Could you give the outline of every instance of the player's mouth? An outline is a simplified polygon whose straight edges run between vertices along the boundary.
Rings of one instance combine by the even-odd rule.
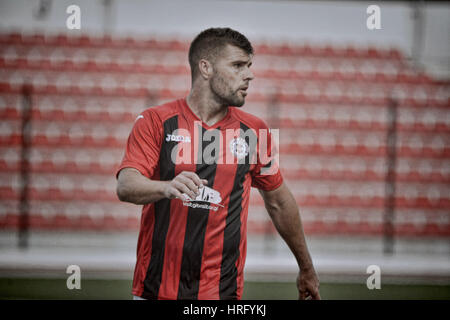
[[[248,89],[248,86],[243,86],[245,87],[242,87],[238,90],[241,91],[242,95],[245,97],[247,94],[246,90]]]

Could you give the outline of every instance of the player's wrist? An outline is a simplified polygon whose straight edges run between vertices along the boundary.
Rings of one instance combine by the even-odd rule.
[[[314,271],[314,267],[312,261],[308,260],[310,261],[302,261],[299,265],[300,272],[309,272]]]
[[[159,188],[158,193],[161,198],[169,198],[171,197],[170,192],[170,182],[172,181],[160,181],[159,186]]]

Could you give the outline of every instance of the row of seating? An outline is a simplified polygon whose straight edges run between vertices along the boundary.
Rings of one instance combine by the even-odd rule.
[[[320,126],[315,128],[298,126],[296,127],[287,127],[275,128],[279,139],[278,144],[298,144],[307,148],[312,146],[327,149],[343,148],[351,150],[363,147],[369,149],[377,149],[386,145],[386,132],[379,130],[368,130],[363,128],[350,130],[349,128]],[[131,130],[133,122],[124,123],[88,121],[71,122],[62,120],[57,121],[41,120],[34,119],[32,126],[32,135],[38,144],[61,144],[65,141],[71,143],[78,144],[84,141],[101,141],[113,139],[124,144]],[[399,149],[406,148],[420,150],[430,149],[439,152],[447,152],[449,145],[450,132],[418,131],[420,132],[398,130],[396,134],[396,142]],[[21,134],[21,122],[18,118],[13,120],[7,119],[0,124],[0,139],[7,139]],[[300,134],[297,129],[301,129]],[[109,145],[104,143],[105,147]]]
[[[371,132],[378,136],[386,132],[387,126],[386,121],[374,119],[367,121],[362,118],[366,115],[356,115],[355,113],[347,118],[341,118],[337,113],[333,118],[333,114],[328,118],[313,118],[314,115],[309,115],[305,117],[297,118],[294,114],[289,119],[288,115],[280,114],[280,118],[271,120],[270,128],[275,129],[283,128],[282,132],[286,132],[289,137],[289,131],[301,128],[310,135],[309,131],[321,129],[328,130],[333,130],[332,135],[339,140],[339,137],[351,144],[359,144],[355,141],[354,143],[348,141],[357,139],[351,137],[359,132],[364,131]],[[92,112],[78,111],[64,111],[55,109],[47,111],[33,110],[32,115],[33,121],[40,124],[44,124],[54,122],[58,123],[65,122],[73,122],[77,121],[82,124],[89,124],[101,121],[112,127],[115,123],[118,127],[123,122],[133,123],[136,117],[143,109],[139,108],[139,111],[134,113],[130,110],[129,111],[109,113],[105,111]],[[431,116],[429,114],[428,121],[425,115],[422,122],[418,115],[413,122],[408,116],[404,117],[399,117],[397,121],[397,134],[409,137],[410,135],[422,133],[425,135],[439,136],[431,139],[437,144],[441,144],[438,140],[446,139],[445,137],[450,131],[450,126],[444,114],[438,119],[439,112]],[[0,127],[0,135],[4,136],[14,132],[17,125],[21,120],[21,110],[9,108],[7,109],[0,109],[0,116],[4,121],[4,125]],[[370,144],[380,145],[382,138],[376,137],[377,141],[367,141],[369,146]],[[87,130],[86,135],[90,135],[91,130]],[[260,111],[256,113],[251,113],[256,115],[263,112]]]
[[[310,79],[326,81],[330,80],[353,81],[372,81],[381,83],[390,82],[410,83],[412,84],[417,83],[421,84],[428,83],[432,83],[428,76],[421,74],[412,73],[409,69],[403,68],[397,69],[392,64],[378,65],[376,62],[371,65],[358,64],[349,62],[344,63],[338,62],[328,65],[301,60],[292,62],[279,69],[274,65],[263,61],[265,57],[255,58],[254,62],[257,67],[252,68],[256,78],[271,78],[277,80],[287,79],[292,80],[301,80]],[[0,56],[0,67],[10,69],[33,70],[45,70],[59,72],[103,72],[134,73],[140,75],[159,73],[158,74],[186,75],[190,74],[190,67],[184,63],[175,61],[158,63],[156,62],[145,64],[141,62],[128,63],[116,62],[98,62],[94,61],[79,62],[75,60],[53,61],[49,59],[32,60],[30,59],[10,59]]]
[[[338,128],[385,131],[388,115],[386,107],[374,105],[366,105],[356,108],[352,105],[314,104],[308,104],[264,103],[252,101],[245,106],[245,111],[264,118],[271,114],[269,121],[274,127],[293,128]],[[157,100],[143,98],[135,99],[131,98],[121,99],[90,97],[68,97],[45,95],[35,95],[33,99],[33,111],[32,115],[35,120],[58,121],[77,121],[84,122],[101,120],[110,123],[115,123],[127,121],[132,122],[139,113],[149,107],[148,103],[157,104]],[[423,131],[442,132],[450,132],[450,120],[448,108],[431,106],[422,108],[400,105],[397,109],[397,131]],[[19,94],[5,94],[0,99],[0,115],[2,119],[18,120],[21,118],[22,98]]]
[[[297,181],[288,178],[287,182],[291,187],[293,193],[299,203],[304,204],[352,206],[384,206],[386,186],[384,181],[360,181],[316,179]],[[116,183],[114,175],[87,174],[73,174],[53,172],[49,174],[32,173],[29,186],[29,195],[31,199],[68,201],[72,199],[85,200],[100,200],[117,202],[116,189]],[[405,206],[410,207],[429,207],[449,209],[450,203],[448,182],[407,182],[397,181],[396,186],[396,200],[399,207]],[[20,199],[21,185],[19,172],[13,173],[0,173],[1,199]],[[251,202],[254,204],[263,205],[259,197],[254,196]]]
[[[332,126],[321,125],[316,127],[308,126],[280,126],[272,129],[279,136],[281,143],[302,142],[303,145],[316,145],[331,146],[341,145],[349,148],[361,145],[369,147],[379,147],[385,144],[386,132],[379,127],[372,130],[363,127],[361,123],[356,123],[352,126],[345,126],[345,122],[340,125]],[[108,117],[98,124],[98,118],[80,119],[55,119],[33,119],[32,135],[36,137],[43,137],[48,140],[62,138],[75,141],[83,137],[95,140],[101,140],[110,136],[125,143],[131,129],[136,116],[129,118],[127,122],[108,121]],[[409,130],[396,130],[397,142],[400,147],[407,146],[414,148],[430,147],[434,149],[445,149],[448,145],[448,131],[438,132],[430,130],[415,131]],[[5,138],[12,135],[18,135],[21,131],[21,119],[4,119],[0,125],[0,136]],[[303,130],[298,135],[298,129]]]
[[[425,100],[423,96],[416,98],[400,87],[392,90],[379,87],[350,84],[348,88],[348,94],[337,95],[331,91],[319,90],[319,83],[312,84],[317,90],[309,88],[307,84],[303,84],[301,89],[297,93],[289,92],[289,86],[282,90],[275,82],[272,86],[261,87],[252,91],[247,98],[249,103],[284,104],[311,104],[356,105],[366,105],[387,106],[394,98],[401,106],[449,108],[448,86],[444,85],[435,88]],[[53,82],[51,83],[31,84],[30,88],[35,95],[50,94],[68,96],[93,97],[98,96],[127,98],[156,99],[160,101],[166,101],[186,96],[189,92],[186,88],[186,82],[182,84],[172,87],[172,83],[167,83],[167,87],[163,87],[162,78],[154,77],[155,82],[150,83],[146,86],[122,86],[113,86],[109,84],[101,85],[93,80],[81,86],[76,85],[66,78],[62,83]],[[24,78],[17,79],[9,83],[0,82],[0,92],[6,94],[16,94],[22,92],[24,85],[27,86],[28,82],[26,75]],[[304,88],[307,92],[303,93]],[[2,71],[0,68],[0,76]]]
[[[376,127],[380,130],[386,131],[385,125],[388,120],[388,114],[387,105],[381,105],[359,104],[357,106],[350,104],[298,103],[283,103],[275,101],[271,102],[273,103],[252,101],[245,105],[245,110],[251,113],[268,119],[270,123],[276,125],[279,120],[284,124],[289,124],[289,119],[297,125],[297,127],[303,127],[310,122],[314,123],[313,127],[324,125],[333,127],[333,124],[342,126],[349,125],[357,125],[362,126],[366,129],[371,126]],[[399,104],[397,107],[397,125],[399,130],[415,127],[429,128],[434,131],[448,126],[450,128],[449,108],[429,105],[422,105],[422,107],[414,107],[410,105]]]
[[[325,95],[332,97],[348,96],[353,97],[366,97],[393,96],[398,100],[409,98],[423,103],[432,100],[448,102],[448,83],[425,83],[412,81],[407,74],[399,74],[391,79],[375,76],[364,76],[358,72],[351,75],[344,75],[339,73],[299,72],[289,71],[284,78],[281,71],[266,70],[268,71],[255,71],[255,78],[251,85],[252,92],[264,92],[284,94],[301,94],[315,96]],[[54,86],[63,88],[70,86],[84,88],[98,87],[106,90],[110,88],[136,89],[145,88],[158,90],[169,87],[175,90],[184,90],[190,85],[190,74],[188,70],[181,72],[176,68],[172,71],[170,67],[140,68],[118,68],[107,66],[98,69],[82,65],[77,67],[57,68],[43,64],[32,67],[17,65],[5,65],[0,59],[0,74],[3,81],[17,86],[28,83],[38,87]]]
[[[294,169],[288,168],[284,165],[287,162],[282,161],[283,168],[282,171],[285,178],[289,180],[298,180],[302,181],[309,180],[350,181],[383,181],[387,174],[379,168],[358,168],[348,167],[346,169],[342,163],[333,163],[325,167],[312,168],[302,164],[298,164],[298,168]],[[95,161],[88,159],[80,159],[80,155],[73,159],[68,159],[64,156],[60,158],[59,152],[50,160],[38,160],[32,159],[30,165],[30,170],[32,174],[56,173],[61,174],[66,173],[70,174],[87,175],[94,173],[98,175],[106,175],[113,176],[118,165],[117,163],[112,163],[111,158],[105,157],[99,158],[103,161]],[[449,183],[448,163],[436,168],[431,171],[424,169],[413,169],[408,166],[407,171],[396,170],[396,181],[400,182],[441,183]],[[0,172],[20,172],[20,161],[12,161],[12,159],[4,158],[0,160]],[[122,156],[117,156],[118,160]]]
[[[56,67],[67,66],[87,65],[101,67],[107,65],[119,67],[124,67],[136,65],[144,68],[152,66],[189,68],[187,51],[178,51],[155,49],[142,50],[130,48],[111,49],[107,48],[75,48],[69,47],[47,46],[5,45],[0,48],[0,59],[9,66],[18,63],[31,66],[40,64],[51,65]],[[279,71],[297,70],[302,71],[310,71],[314,70],[325,73],[335,72],[350,73],[360,72],[368,75],[378,73],[388,75],[403,72],[409,73],[413,71],[404,60],[371,58],[367,57],[363,59],[349,56],[330,56],[325,59],[320,56],[297,55],[285,56],[281,60],[279,55],[257,53],[253,58],[255,70],[273,69]]]
[[[280,154],[295,155],[336,156],[344,156],[377,157],[386,154],[386,147],[382,145],[364,145],[363,143],[355,145],[309,143],[304,137],[296,141],[282,142],[279,146]],[[93,136],[92,135],[86,136],[82,133],[70,136],[58,133],[54,136],[51,132],[47,135],[38,135],[33,137],[31,142],[33,146],[62,148],[60,147],[70,147],[68,146],[79,148],[85,147],[96,148],[102,148],[106,146],[109,148],[124,148],[124,143],[123,139],[118,139],[111,135]],[[426,157],[432,159],[448,159],[450,151],[448,146],[442,147],[441,142],[429,146],[421,144],[417,146],[413,140],[409,145],[399,146],[397,149],[397,157],[421,158]],[[9,146],[19,147],[21,143],[21,138],[20,134],[12,134],[5,136],[0,136],[0,147]]]
[[[281,143],[279,147],[281,154],[287,154],[325,156],[343,156],[348,155],[365,157],[369,156],[376,157],[386,153],[386,148],[383,146],[351,145],[333,144],[335,145],[317,144],[312,144],[306,145],[303,140],[287,143]],[[112,148],[119,148],[124,147],[123,139],[118,140],[113,136],[109,135],[100,137],[96,136],[86,136],[82,135],[69,137],[68,135],[59,135],[57,136],[37,136],[32,139],[32,145],[58,148],[71,146],[77,148],[84,147],[101,148],[105,146]],[[420,158],[425,157],[433,159],[448,159],[450,151],[448,147],[442,148],[439,146],[435,147],[407,145],[402,147],[397,148],[397,156],[402,157]],[[12,134],[14,135],[0,136],[0,147],[7,146],[20,146],[21,142],[21,136]]]
[[[50,220],[57,216],[65,216],[71,219],[77,219],[84,216],[97,220],[108,218],[118,219],[139,217],[141,210],[139,206],[123,203],[116,204],[111,202],[89,202],[81,200],[63,201],[48,201],[32,200],[30,203],[30,211],[31,215],[39,215],[46,219]],[[314,205],[304,205],[301,209],[302,221],[307,224],[313,222],[323,220],[329,222],[342,221],[352,223],[368,223],[372,224],[383,223],[384,208],[367,208],[355,206],[347,207],[330,206],[326,207]],[[399,224],[404,223],[412,223],[419,227],[423,226],[427,223],[439,225],[440,228],[448,227],[450,223],[450,219],[445,209],[425,208],[416,209],[415,208],[399,208],[395,213],[395,223]],[[9,200],[0,202],[0,219],[19,214],[19,209],[18,202],[13,200]],[[267,213],[263,208],[258,206],[249,213],[249,218],[250,224],[270,220]]]
[[[45,202],[33,201],[30,205],[31,209],[29,220],[32,227],[39,229],[52,228],[74,229],[124,230],[136,230],[139,225],[139,218],[140,210],[135,206],[114,206],[108,203],[95,205],[91,203],[74,201],[70,202]],[[384,211],[375,209],[361,209],[347,208],[343,209],[310,207],[304,206],[302,210],[302,220],[304,229],[307,233],[324,234],[328,233],[349,235],[358,234],[368,235],[373,234],[379,234],[383,233]],[[432,211],[408,209],[397,210],[393,223],[396,235],[445,236],[450,236],[448,212],[432,210]],[[250,233],[274,233],[275,230],[266,212],[259,210],[255,210],[249,213],[247,228]],[[11,201],[0,203],[0,227],[5,228],[17,227],[19,222],[19,213],[17,209],[17,203]]]
[[[82,35],[50,34],[0,33],[0,44],[7,45],[47,46],[54,46],[71,48],[75,49],[84,48],[113,48],[122,50],[131,48],[148,50],[155,49],[187,52],[189,47],[189,41],[178,39],[156,38],[123,37],[99,36],[100,37]],[[269,42],[254,43],[255,51],[259,54],[270,54],[278,56],[294,56],[303,55],[327,58],[332,57],[348,57],[364,59],[372,58],[379,59],[403,60],[405,58],[397,48],[381,49],[373,46],[363,47],[349,45],[340,47],[327,45],[310,44],[306,43],[301,45],[290,43],[277,43],[272,40]]]
[[[78,201],[61,202],[55,201],[51,202],[33,201],[30,203],[31,215],[36,216],[40,216],[44,219],[50,220],[58,216],[64,216],[70,219],[76,220],[83,216],[96,220],[101,220],[108,217],[119,220],[125,218],[130,218],[139,217],[140,211],[140,207],[127,204],[97,203]],[[384,212],[378,209],[354,208],[339,208],[331,207],[327,208],[311,207],[306,206],[301,209],[302,221],[306,224],[318,221],[323,221],[331,223],[340,221],[355,224],[366,222],[370,224],[381,224],[384,220],[383,218]],[[442,227],[450,224],[449,216],[443,211],[433,211],[406,209],[399,209],[395,215],[395,224],[410,223],[415,224],[417,228],[423,227],[427,222],[431,224],[436,224]],[[18,207],[18,203],[13,201],[8,201],[0,203],[0,219],[10,216],[19,214]],[[266,211],[257,209],[249,214],[249,224],[268,221],[270,220]]]
[[[386,173],[386,160],[384,156],[374,157],[351,157],[347,155],[339,157],[313,156],[309,154],[299,155],[280,154],[281,169],[287,178],[301,180],[305,178],[327,179],[358,180],[368,181],[385,179]],[[111,175],[118,166],[124,151],[119,148],[80,148],[74,149],[70,147],[61,148],[41,147],[34,147],[31,151],[29,162],[31,172],[36,173],[49,173],[53,172],[87,174],[93,173]],[[450,161],[446,159],[424,159],[420,157],[414,158],[398,158],[396,166],[397,181],[409,181],[450,182]],[[9,146],[0,148],[0,171],[7,172],[19,171],[21,151],[19,146],[13,147]]]
[[[368,131],[376,133],[385,132],[387,124],[383,117],[383,112],[373,113],[374,118],[366,118],[372,113],[354,111],[352,114],[348,114],[342,118],[340,110],[325,117],[319,115],[302,113],[298,114],[293,110],[291,118],[288,112],[279,112],[279,117],[276,119],[268,119],[271,123],[272,128],[296,129],[301,128],[306,130],[319,128],[337,130],[347,130],[353,132],[363,131]],[[135,120],[137,115],[144,109],[140,107],[137,111],[123,109],[122,111],[108,110],[103,111],[87,110],[89,109],[66,111],[57,108],[48,110],[32,110],[32,117],[33,121],[46,122],[55,121],[59,122],[64,121],[70,122],[79,121],[82,123],[90,123],[100,121],[110,123],[110,124],[127,122],[131,123]],[[409,113],[398,116],[396,127],[397,132],[431,133],[444,135],[450,132],[450,124],[444,112],[431,112],[413,115]],[[21,121],[21,112],[19,108],[0,108],[0,117],[6,121]],[[263,109],[256,112],[249,112],[255,115],[264,113]]]
[[[288,171],[297,170],[305,170],[308,172],[316,172],[329,171],[337,173],[340,172],[350,172],[361,173],[369,171],[381,176],[385,173],[386,167],[386,160],[385,155],[380,155],[376,157],[356,157],[348,155],[330,157],[326,155],[318,156],[310,154],[290,154],[280,153],[279,160],[283,169]],[[70,146],[57,148],[41,146],[36,146],[31,149],[29,162],[33,165],[38,166],[43,163],[49,163],[56,168],[56,166],[70,164],[75,166],[92,165],[100,165],[111,166],[118,165],[124,152],[123,148],[112,148],[108,147],[98,148],[83,147],[74,149]],[[417,174],[422,175],[440,174],[444,177],[450,173],[450,161],[448,158],[440,159],[434,159],[421,157],[411,158],[401,157],[396,160],[396,173],[401,174]],[[21,156],[21,146],[4,146],[0,148],[0,161],[6,166],[11,168],[18,164]]]

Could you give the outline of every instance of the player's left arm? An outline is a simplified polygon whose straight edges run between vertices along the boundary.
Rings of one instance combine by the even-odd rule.
[[[259,190],[264,200],[265,206],[277,230],[294,254],[299,266],[300,270],[297,280],[297,285],[299,292],[299,299],[320,299],[319,288],[319,281],[312,262],[307,246],[298,207],[294,197],[289,189],[283,181],[281,186],[274,190],[270,191]]]

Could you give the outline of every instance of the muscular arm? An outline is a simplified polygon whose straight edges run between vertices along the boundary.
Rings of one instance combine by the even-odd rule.
[[[118,197],[121,201],[130,202],[136,204],[145,204],[155,202],[164,198],[164,190],[168,181],[155,181],[149,179],[140,173],[137,169],[131,168],[125,168],[120,171],[118,176],[116,192]]]
[[[319,282],[307,247],[300,216],[297,204],[292,194],[284,182],[280,187],[272,191],[260,191],[265,203],[265,206],[277,230],[292,251],[296,259],[300,269],[300,273],[297,282],[301,299],[305,299],[309,295],[315,299],[320,299],[319,290]]]
[[[202,184],[207,184],[207,180],[199,178],[195,173],[191,172],[183,171],[172,180],[170,181],[161,181],[149,179],[140,173],[137,169],[131,168],[125,168],[120,171],[118,176],[116,192],[119,200],[140,205],[155,202],[164,198],[174,199],[175,198],[184,199],[183,193],[187,194],[189,197],[194,198],[197,196],[199,187],[202,187]]]

